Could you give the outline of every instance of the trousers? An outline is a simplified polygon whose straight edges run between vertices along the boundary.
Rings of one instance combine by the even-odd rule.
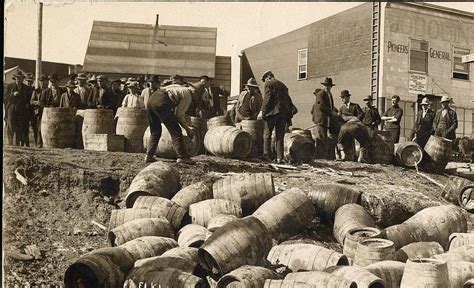
[[[276,138],[275,141],[276,158],[280,160],[284,159],[283,158],[284,142],[284,137],[286,125],[288,121],[288,117],[283,114],[275,114],[277,115],[268,116],[264,118],[265,125],[264,130],[264,149],[263,154],[271,159],[275,158],[274,157],[271,147],[271,141],[273,130],[275,129]]]

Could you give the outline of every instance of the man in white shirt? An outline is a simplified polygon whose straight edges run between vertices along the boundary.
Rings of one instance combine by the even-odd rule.
[[[145,107],[143,98],[139,93],[139,82],[137,81],[132,81],[127,83],[127,85],[129,89],[129,94],[127,94],[124,98],[122,102],[122,107],[137,108],[139,108],[144,109]]]

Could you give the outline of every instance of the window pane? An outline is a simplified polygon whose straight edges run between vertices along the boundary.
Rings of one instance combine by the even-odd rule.
[[[428,42],[412,39],[411,42],[411,49],[413,50],[417,50],[428,51]]]
[[[455,56],[459,55],[463,56],[461,55],[468,55],[470,50],[468,49],[456,47],[454,47],[454,52]]]
[[[414,50],[410,51],[410,70],[416,71],[427,72],[427,58],[428,54],[427,52],[413,51]]]
[[[306,72],[302,73],[299,73],[299,78],[297,79],[306,79]]]
[[[306,65],[301,65],[300,64],[299,69],[300,74],[302,72],[306,72],[307,70],[306,69]]]

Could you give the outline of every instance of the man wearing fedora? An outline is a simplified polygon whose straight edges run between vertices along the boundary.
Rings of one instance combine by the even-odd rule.
[[[26,85],[33,88],[34,89],[33,85],[35,80],[34,77],[33,73],[26,73],[26,77],[25,82],[26,80]]]
[[[430,109],[431,105],[430,100],[426,97],[424,97],[419,105],[423,108],[418,110],[415,122],[412,131],[410,139],[418,144],[423,148],[426,144],[428,140],[433,133],[433,122],[436,115],[434,111]]]
[[[399,106],[400,97],[398,95],[394,95],[391,97],[392,103],[392,107],[386,110],[384,114],[382,115],[381,120],[385,121],[384,131],[388,131],[391,134],[393,142],[398,144],[400,136],[400,129],[401,129],[400,125],[401,119],[403,115],[403,110]]]
[[[234,123],[238,123],[244,120],[256,120],[259,112],[261,108],[263,99],[261,94],[260,94],[257,82],[254,78],[249,78],[245,86],[245,89],[241,92],[237,101],[234,106],[235,112],[235,119]]]
[[[340,96],[341,99],[343,103],[339,110],[339,115],[344,116],[354,116],[358,118],[360,120],[362,120],[364,116],[364,113],[359,105],[355,103],[352,103],[350,100],[351,95],[348,90],[342,90]]]
[[[88,110],[89,109],[93,109],[97,108],[98,93],[98,87],[97,82],[96,75],[92,75],[88,81],[87,81],[89,85],[90,91],[88,94],[87,101],[86,101]]]
[[[27,140],[28,136],[29,120],[30,114],[28,113],[29,109],[29,102],[31,95],[31,90],[32,88],[24,84],[25,75],[19,70],[13,77],[15,83],[10,84],[7,90],[7,94],[5,98],[5,116],[7,132],[7,136],[9,145],[29,146]],[[16,142],[12,142],[14,138]]]
[[[143,98],[140,93],[139,90],[139,82],[137,81],[131,81],[127,83],[127,87],[129,88],[129,92],[124,98],[121,104],[122,107],[135,108],[145,109],[145,106]]]
[[[53,73],[48,76],[49,84],[49,88],[47,88],[44,94],[44,98],[42,99],[41,100],[44,106],[42,107],[59,107],[61,96],[63,91],[60,88],[58,84],[59,78],[58,74]]]
[[[275,141],[276,159],[277,164],[283,162],[284,137],[286,126],[296,112],[296,108],[293,104],[291,98],[288,93],[288,88],[284,83],[276,79],[272,71],[268,70],[262,74],[262,80],[264,83],[264,93],[262,105],[259,113],[256,119],[265,121],[264,136],[264,147],[263,156],[268,159],[272,159],[273,158],[271,146],[271,140],[273,129],[275,129],[276,139]]]
[[[99,75],[96,79],[97,79],[97,93],[96,108],[103,109],[110,109],[114,111],[116,111],[116,104],[114,98],[113,100],[114,96],[109,86],[108,79],[107,77],[103,75]]]
[[[456,138],[455,132],[458,126],[458,123],[456,111],[450,108],[450,104],[451,100],[448,96],[443,96],[440,101],[442,108],[437,111],[434,119],[433,124],[434,135],[452,140]]]
[[[373,106],[373,103],[374,99],[372,95],[368,95],[367,97],[362,100],[365,102],[366,106],[363,111],[364,115],[362,122],[367,128],[369,132],[369,134],[373,135],[373,132],[378,130],[378,126],[381,122],[381,117],[376,107]]]
[[[74,92],[80,96],[80,108],[78,109],[86,109],[87,107],[87,100],[89,97],[90,92],[91,94],[91,89],[90,87],[86,85],[87,77],[85,73],[79,73],[76,78],[77,86],[74,90]]]
[[[113,96],[115,111],[114,109],[114,114],[115,114],[118,107],[120,107],[123,101],[123,100],[127,93],[124,92],[121,88],[121,81],[120,79],[116,79],[112,81],[111,82],[111,91]]]
[[[46,93],[48,90],[48,78],[44,75],[40,75],[39,80],[39,87],[34,90],[30,102],[31,106],[32,106],[34,122],[36,123],[36,128],[33,129],[35,140],[36,147],[40,148],[42,147],[41,128],[41,121],[43,110],[45,106],[44,99],[46,99]]]
[[[73,91],[76,87],[73,80],[69,80],[66,85],[66,92],[64,92],[61,96],[60,102],[60,106],[58,107],[67,108],[71,108],[78,109],[81,105],[80,95]]]
[[[335,150],[327,147],[328,132],[337,136],[337,132],[335,131],[336,123],[332,123],[331,118],[339,116],[335,111],[333,97],[330,89],[336,84],[333,84],[332,78],[326,77],[324,82],[320,83],[323,85],[323,89],[316,89],[313,93],[315,96],[315,101],[311,111],[313,123],[316,125],[313,129],[315,138],[315,159],[335,159],[334,151],[328,151],[331,150]]]
[[[160,81],[158,75],[153,75],[148,78],[148,87],[144,88],[141,93],[141,97],[142,97],[144,102],[145,108],[146,110],[148,100],[151,94],[153,94],[158,88],[159,90]]]

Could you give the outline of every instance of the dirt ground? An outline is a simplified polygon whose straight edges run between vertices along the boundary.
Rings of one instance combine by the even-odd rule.
[[[4,259],[4,276],[6,287],[17,285],[62,285],[64,272],[68,266],[84,253],[107,245],[105,231],[92,224],[92,219],[107,226],[111,210],[123,207],[125,192],[134,176],[147,165],[143,163],[143,154],[100,152],[66,149],[44,149],[11,147],[6,146],[4,150],[3,245],[6,255]],[[315,161],[313,165],[295,171],[285,170],[275,171],[267,163],[233,160],[207,156],[198,156],[196,166],[168,162],[181,172],[181,181],[183,186],[197,182],[210,175],[247,172],[272,172],[277,192],[293,187],[309,192],[318,184],[331,183],[340,183],[362,192],[362,204],[374,218],[381,228],[402,222],[423,208],[448,203],[440,196],[441,188],[417,174],[414,170],[386,165],[375,165],[330,161]],[[341,247],[332,236],[332,226],[317,219],[305,232],[293,238],[316,243],[340,251]],[[22,261],[9,257],[9,252],[24,252],[25,246],[36,244],[41,252],[41,259]],[[23,168],[28,179],[28,185],[23,185],[17,180],[14,171],[18,168]],[[444,185],[448,177],[443,175],[428,175]]]

